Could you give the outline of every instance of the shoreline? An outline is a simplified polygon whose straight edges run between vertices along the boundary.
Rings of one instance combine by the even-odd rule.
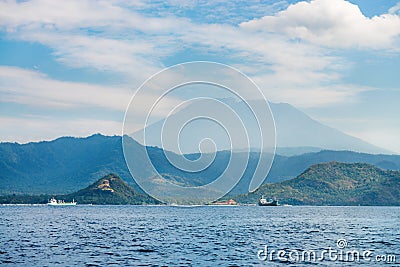
[[[208,204],[200,205],[171,205],[159,204],[161,205],[155,204],[78,204],[74,206],[53,206],[46,204],[39,204],[35,203],[29,204],[7,203],[5,204],[0,204],[0,206],[6,207],[7,206],[40,206],[38,207],[46,206],[54,208],[55,207],[75,207],[80,206],[78,207],[99,206],[125,206],[148,207],[173,207],[182,208],[189,207],[187,208],[204,207],[258,207],[262,208],[293,207],[400,207],[400,205],[287,205],[264,207],[266,206],[259,206],[255,204],[251,204],[229,205],[206,205]]]

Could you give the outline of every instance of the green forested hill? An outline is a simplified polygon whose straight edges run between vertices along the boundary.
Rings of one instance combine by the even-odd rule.
[[[247,203],[256,203],[260,196],[271,197],[275,197],[282,203],[308,205],[400,205],[400,171],[395,171],[383,170],[371,165],[363,163],[346,164],[346,163],[331,162],[313,165],[295,179],[290,180],[274,184],[265,184],[253,193],[242,195],[237,197],[237,201]]]
[[[98,181],[91,185],[74,193],[65,196],[64,199],[71,202],[72,198],[80,204],[96,204],[100,205],[109,204],[156,204],[160,202],[152,198],[145,194],[141,194],[137,192],[125,182],[116,174],[109,174],[98,180]]]

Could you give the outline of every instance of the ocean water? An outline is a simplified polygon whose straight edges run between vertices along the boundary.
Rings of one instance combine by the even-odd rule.
[[[400,207],[307,207],[303,206],[283,207],[260,207],[256,206],[218,207],[212,206],[194,207],[146,206],[78,206],[72,207],[24,206],[0,206],[0,266],[103,266],[107,265],[124,266],[303,266],[353,266],[359,264],[366,266],[392,266],[400,264]]]

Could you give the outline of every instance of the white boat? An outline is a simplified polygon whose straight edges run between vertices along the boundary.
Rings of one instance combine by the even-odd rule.
[[[78,203],[73,200],[72,202],[66,202],[62,200],[57,200],[53,197],[47,204],[51,206],[73,206],[77,204]]]

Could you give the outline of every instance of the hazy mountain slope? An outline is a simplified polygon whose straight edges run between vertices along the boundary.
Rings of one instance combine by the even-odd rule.
[[[282,203],[290,204],[313,205],[400,205],[400,171],[386,171],[371,165],[362,163],[349,164],[334,162],[312,165],[303,173],[294,179],[274,184],[265,184],[252,193],[236,197],[236,200],[245,203],[256,203],[261,196],[277,198]]]
[[[346,134],[316,121],[301,111],[290,105],[285,103],[270,103],[270,107],[275,120],[276,130],[276,144],[278,151],[283,150],[290,155],[295,154],[299,154],[298,151],[305,152],[314,152],[320,149],[339,150],[347,150],[370,153],[390,153],[389,151],[370,144],[360,139]],[[181,146],[182,151],[197,152],[197,140],[201,140],[200,136],[199,129],[205,129],[211,125],[204,123],[200,123],[195,127],[185,127],[185,134],[180,136],[182,137]],[[146,127],[146,145],[155,146],[161,147],[160,135],[164,119]],[[212,128],[213,133],[212,136],[215,140],[217,144],[221,144],[218,150],[228,150],[229,146],[224,132],[218,133],[217,129]],[[251,116],[244,109],[242,103],[229,103],[234,110],[240,114],[244,114],[244,120],[251,120]],[[257,124],[249,122],[247,125],[250,136],[254,133],[258,132]],[[132,135],[134,139],[141,140],[142,131],[139,131]],[[185,108],[177,113],[172,115],[170,121],[174,121],[174,116],[178,117],[180,112],[185,113]],[[244,149],[245,141],[241,147],[234,147],[235,150],[239,150]],[[203,107],[207,109],[213,107]],[[293,151],[289,153],[291,147]],[[257,106],[259,102],[255,102]],[[252,147],[257,148],[251,144]]]
[[[275,104],[271,103],[270,105],[275,119],[276,127],[277,147],[296,147],[300,146],[317,147],[333,150],[347,150],[371,153],[388,153],[388,151],[368,143],[358,138],[346,134],[333,128],[327,126],[311,118],[307,115],[294,107],[285,103]]]

